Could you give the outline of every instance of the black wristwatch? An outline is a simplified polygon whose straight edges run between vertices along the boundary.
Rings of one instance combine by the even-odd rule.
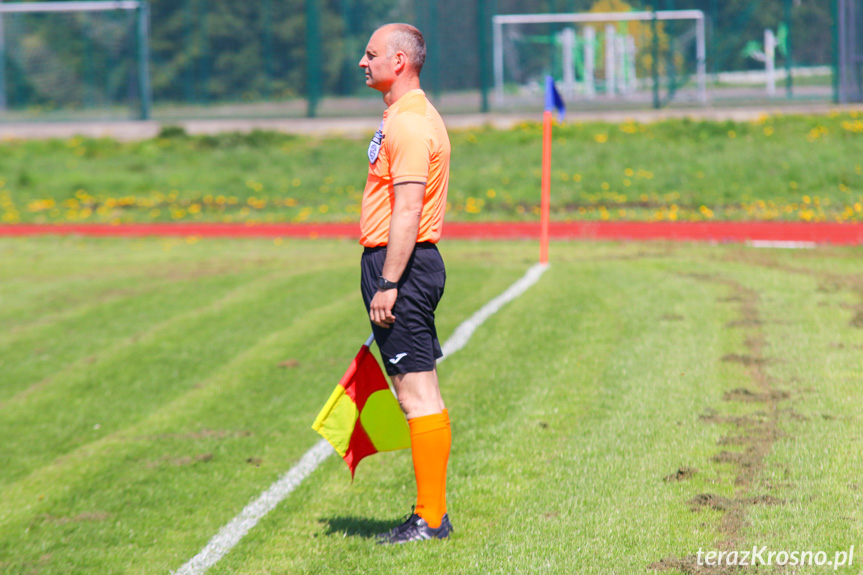
[[[395,282],[391,282],[382,276],[380,276],[378,280],[378,291],[385,291],[393,289],[397,289],[399,283]]]

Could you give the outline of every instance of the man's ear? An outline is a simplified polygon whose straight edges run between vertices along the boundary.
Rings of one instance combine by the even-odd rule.
[[[398,74],[403,72],[407,66],[407,55],[403,52],[399,51],[394,55],[395,61],[394,71]]]

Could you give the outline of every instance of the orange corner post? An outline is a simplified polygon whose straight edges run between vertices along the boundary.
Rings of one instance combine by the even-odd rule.
[[[542,164],[541,195],[540,264],[548,264],[549,223],[550,213],[550,191],[551,169],[552,127],[552,111],[546,110],[543,117],[543,141]]]

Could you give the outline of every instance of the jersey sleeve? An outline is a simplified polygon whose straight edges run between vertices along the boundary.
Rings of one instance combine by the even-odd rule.
[[[419,183],[426,184],[428,180],[432,149],[432,130],[430,124],[425,117],[414,113],[406,113],[395,117],[388,136],[390,143],[390,175],[394,185],[405,183]]]

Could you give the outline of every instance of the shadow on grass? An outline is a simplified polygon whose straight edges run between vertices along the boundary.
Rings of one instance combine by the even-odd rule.
[[[340,534],[347,536],[355,536],[365,538],[373,538],[377,535],[388,531],[397,525],[398,521],[385,521],[365,518],[337,516],[338,517],[322,518],[319,522],[327,526],[326,535]]]

